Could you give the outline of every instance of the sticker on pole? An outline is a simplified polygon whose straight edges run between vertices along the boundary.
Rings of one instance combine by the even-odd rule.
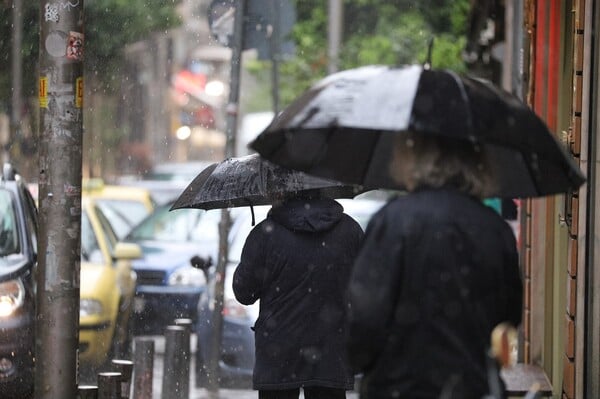
[[[69,33],[67,49],[67,55],[66,53],[67,58],[72,60],[79,61],[83,61],[84,38],[83,34],[78,32],[70,31]]]
[[[39,89],[38,87],[39,95],[39,100],[40,108],[48,108],[48,78],[46,77],[40,77],[39,82]]]
[[[82,108],[83,102],[83,95],[84,97],[83,88],[83,77],[78,77],[77,79],[76,77],[75,88],[75,107],[78,108]]]

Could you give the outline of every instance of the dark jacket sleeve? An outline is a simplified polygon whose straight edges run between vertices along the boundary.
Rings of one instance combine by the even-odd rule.
[[[236,299],[241,303],[245,305],[249,305],[254,303],[260,298],[263,287],[266,270],[264,249],[265,239],[262,229],[262,224],[258,224],[250,233],[247,238],[242,251],[240,262],[234,273],[233,280],[233,289]]]
[[[392,319],[398,290],[402,245],[400,241],[394,239],[387,231],[386,223],[380,212],[368,226],[361,249],[355,261],[347,292],[349,305],[346,342],[349,360],[354,371],[358,372],[366,370],[383,348],[389,333],[388,328]]]

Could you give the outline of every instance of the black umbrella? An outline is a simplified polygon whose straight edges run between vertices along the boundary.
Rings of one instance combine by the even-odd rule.
[[[321,196],[332,198],[352,198],[361,192],[361,188],[308,175],[304,173],[279,166],[265,160],[257,154],[227,159],[219,163],[212,164],[199,173],[172,205],[171,210],[182,208],[214,209],[258,205],[268,205],[287,196],[294,195],[306,195],[317,194]]]
[[[528,107],[516,97],[499,89],[489,82],[464,76],[445,70],[430,70],[415,65],[403,67],[369,66],[336,73],[320,81],[285,109],[249,146],[272,162],[322,177],[372,188],[402,189],[388,173],[394,140],[398,133],[408,132],[444,137],[482,145],[489,157],[496,190],[486,193],[491,197],[519,198],[542,196],[577,189],[585,180],[581,172],[561,143],[557,141],[540,118]]]

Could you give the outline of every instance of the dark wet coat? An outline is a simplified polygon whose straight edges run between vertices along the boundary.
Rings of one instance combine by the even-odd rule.
[[[357,258],[349,286],[351,309],[349,313],[348,342],[350,360],[355,370],[365,373],[361,386],[361,398],[439,398],[440,391],[456,382],[455,398],[478,398],[488,392],[485,363],[485,351],[489,344],[491,331],[499,322],[508,321],[516,325],[520,324],[522,309],[522,283],[514,234],[508,224],[496,213],[476,200],[450,190],[427,190],[394,199],[375,215],[367,228],[363,247]]]
[[[236,298],[243,304],[251,304],[260,298],[260,312],[255,327],[256,360],[253,380],[255,389],[289,389],[304,386],[316,386],[347,389],[353,388],[353,377],[345,357],[344,334],[345,291],[353,262],[363,236],[363,231],[357,222],[343,212],[342,206],[334,200],[321,199],[317,200],[293,200],[271,210],[266,220],[257,225],[249,234],[242,252],[241,261],[234,274],[233,287]]]

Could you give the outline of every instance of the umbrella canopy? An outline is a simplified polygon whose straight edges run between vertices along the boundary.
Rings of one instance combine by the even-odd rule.
[[[481,145],[488,156],[495,189],[486,194],[491,197],[519,198],[534,197],[575,190],[586,180],[572,158],[535,113],[516,97],[483,80],[466,77],[447,70],[430,70],[413,65],[404,67],[370,66],[339,72],[320,81],[291,104],[251,143],[250,147],[267,159],[280,165],[323,177],[370,188],[404,189],[389,174],[394,140],[399,133],[408,132],[444,137]]]
[[[171,210],[182,208],[214,209],[245,206],[262,205],[268,205],[289,195],[304,195],[317,194],[331,198],[351,198],[362,192],[361,188],[308,175],[304,173],[279,166],[266,161],[257,154],[253,154],[244,157],[230,158],[218,163],[212,164],[199,173],[172,205]]]

